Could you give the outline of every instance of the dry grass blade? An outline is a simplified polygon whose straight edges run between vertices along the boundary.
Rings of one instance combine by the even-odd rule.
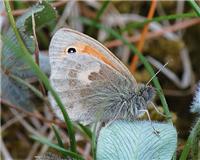
[[[200,19],[196,18],[194,19],[186,20],[173,25],[169,27],[163,27],[163,29],[158,31],[148,32],[146,39],[151,39],[156,38],[170,32],[173,32],[183,29],[196,25],[200,24]],[[111,48],[119,46],[123,44],[120,40],[115,40],[107,42],[105,44],[106,47]],[[136,35],[138,36],[126,37],[126,39],[130,42],[138,42],[140,40],[141,36],[142,35]]]
[[[137,46],[137,49],[141,52],[144,45],[145,40],[148,30],[149,24],[146,24],[143,29],[141,36],[141,38]],[[147,18],[148,20],[152,19],[153,16],[156,8],[156,0],[152,0],[151,2],[151,6],[149,10],[149,12]],[[130,71],[133,73],[134,73],[136,69],[136,65],[138,60],[139,59],[137,55],[135,55],[132,59],[130,67]]]

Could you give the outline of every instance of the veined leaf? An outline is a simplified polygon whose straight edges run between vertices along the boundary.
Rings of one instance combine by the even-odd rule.
[[[177,140],[177,134],[175,128],[170,124],[152,122],[142,121],[134,121],[132,122],[119,120],[114,122],[110,125],[102,129],[99,136],[97,144],[97,160],[171,160],[176,148]],[[156,134],[155,129],[157,132]]]

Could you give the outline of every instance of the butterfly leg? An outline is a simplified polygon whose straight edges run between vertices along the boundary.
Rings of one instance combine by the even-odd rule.
[[[165,115],[157,109],[157,108],[154,104],[153,102],[150,102],[152,106],[153,106],[157,113],[163,116],[164,117],[168,117]]]
[[[125,103],[125,101],[121,106],[119,110],[113,119],[106,124],[106,126],[108,126],[116,120],[120,113]]]
[[[159,114],[164,117],[168,119],[171,119],[173,117],[165,115],[157,109],[157,108],[154,104],[153,102],[150,102],[158,114]]]
[[[145,112],[146,113],[149,120],[153,129],[155,134],[158,136],[159,136],[159,131],[157,131],[154,127],[152,123],[152,121],[150,117],[149,111],[147,110],[140,110],[138,111]]]

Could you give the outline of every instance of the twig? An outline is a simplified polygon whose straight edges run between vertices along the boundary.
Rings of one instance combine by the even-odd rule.
[[[19,119],[15,117],[13,118],[8,121],[3,125],[1,127],[1,132],[2,132],[15,123],[19,121]],[[22,115],[21,114],[22,118],[24,118],[28,115]]]
[[[194,80],[193,76],[192,75],[192,70],[189,56],[188,51],[185,47],[181,52],[180,55],[182,61],[183,69],[183,74],[180,80],[179,78],[175,73],[170,70],[166,68],[164,68],[164,69],[160,71],[167,77],[178,87],[182,89],[185,89],[191,85]],[[162,68],[162,64],[155,59],[151,57],[148,57],[149,62],[155,67],[158,69]]]
[[[55,2],[51,4],[53,7],[57,7],[62,6],[68,2],[67,0],[63,0],[61,1]]]
[[[68,1],[70,2],[66,5],[65,6],[64,10],[60,18],[59,17],[59,21],[57,23],[55,28],[53,32],[54,32],[59,28],[62,26],[64,26],[66,22],[66,20],[69,16],[71,13],[76,2],[77,1]]]
[[[20,112],[22,112],[28,116],[34,117],[43,122],[48,123],[49,126],[52,122],[53,123],[56,124],[63,128],[66,128],[66,124],[65,126],[64,122],[52,120],[49,120],[41,116],[41,115],[26,111],[23,109],[17,106],[13,105],[9,102],[2,99],[0,99],[1,104],[5,105],[11,108],[18,110]]]
[[[90,156],[90,160],[91,160],[90,154],[91,148],[91,144],[89,143],[88,142],[85,146],[85,151],[84,149],[83,155],[85,159],[89,159]]]
[[[35,60],[36,63],[39,67],[39,50],[37,38],[35,28],[35,22],[34,13],[32,13],[32,24],[33,34],[35,46],[35,52],[34,50]]]
[[[176,15],[177,14],[183,13],[184,9],[185,1],[177,1]],[[182,37],[183,32],[182,31],[178,31],[177,34],[178,35],[180,36],[178,37]],[[181,19],[176,19],[176,20],[175,24],[181,22]]]
[[[38,155],[42,155],[47,152],[47,151],[49,147],[48,145],[43,145],[39,152],[38,151]],[[49,141],[52,141],[54,137],[54,132],[55,131],[51,130],[47,137]]]
[[[12,15],[15,16],[19,16],[23,14],[29,10],[27,9],[16,9],[18,10],[13,10]],[[66,3],[68,2],[65,0],[63,1],[55,2],[50,5],[53,7],[59,7],[65,4]],[[5,16],[6,14],[6,12],[1,12],[1,16]]]
[[[149,39],[156,38],[165,34],[168,32],[174,32],[178,30],[184,29],[190,27],[194,25],[200,24],[200,20],[199,18],[195,18],[195,19],[186,20],[182,22],[176,24],[172,26],[166,27],[165,27],[161,30],[158,31],[148,32],[146,39],[146,40]],[[124,43],[119,40],[115,40],[107,42],[105,44],[106,47],[111,48],[119,46],[123,44]],[[132,42],[136,42],[140,40],[141,36],[142,35],[136,35],[138,36],[126,37],[127,41]]]
[[[23,126],[26,130],[33,134],[37,136],[42,136],[39,132],[35,130],[32,126],[25,121],[17,110],[13,109],[10,109],[13,114],[19,119],[19,121]]]
[[[137,49],[141,52],[143,48],[146,36],[148,31],[149,23],[147,23],[144,27],[143,32],[142,30],[141,38],[137,46]],[[153,16],[155,11],[156,5],[156,0],[152,0],[151,2],[151,6],[147,17],[148,21],[150,18],[151,20]],[[134,73],[136,68],[136,64],[138,60],[139,59],[137,55],[135,55],[132,59],[130,67],[130,71],[133,73]]]
[[[5,160],[13,160],[13,159],[7,149],[4,143],[3,142],[3,141],[0,137],[0,145],[1,147],[0,148],[2,155],[3,156]]]
[[[27,160],[32,160],[38,150],[38,149],[42,144],[36,141],[32,146],[32,148],[31,148],[29,153],[26,159]],[[41,133],[44,134],[45,134],[45,133],[49,127],[45,126],[43,126],[40,130]]]
[[[39,146],[40,148],[41,143],[37,142],[36,142],[32,145],[32,149],[31,147],[29,154],[28,152],[28,155],[25,160],[32,160],[35,158],[33,158],[38,150]]]
[[[39,47],[37,39],[35,27],[36,25],[35,24],[35,20],[33,12],[32,14],[32,24],[33,34],[35,46],[35,52],[34,50],[35,60],[36,63],[39,67]],[[39,88],[43,95],[45,95],[45,90],[44,86],[40,80],[39,83]]]
[[[157,11],[159,16],[166,16],[166,14],[162,4],[162,2],[158,1],[157,6]],[[163,20],[162,23],[164,26],[170,26],[169,20]]]

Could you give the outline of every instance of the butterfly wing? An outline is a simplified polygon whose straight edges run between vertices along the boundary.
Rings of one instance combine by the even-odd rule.
[[[80,121],[87,124],[95,121],[98,116],[105,115],[100,118],[104,120],[108,119],[112,119],[119,109],[120,107],[122,98],[129,93],[133,85],[125,78],[106,64],[96,58],[89,55],[82,55],[72,54],[61,60],[54,60],[50,63],[54,65],[51,69],[51,74],[50,78],[52,86],[53,86],[59,95],[66,108],[71,119],[75,121]],[[55,102],[53,98],[49,97],[52,105],[56,111],[57,115],[61,115],[60,111]]]
[[[101,51],[99,46],[91,46],[87,39],[80,39],[83,37],[79,33],[70,31],[67,30],[67,35],[62,29],[55,34],[51,42],[49,51],[50,57],[51,73],[50,80],[52,85],[56,90],[65,106],[70,117],[74,121],[80,121],[83,123],[88,124],[97,120],[99,116],[103,120],[108,120],[114,118],[118,112],[120,108],[123,97],[129,94],[133,90],[135,83],[130,79],[128,75],[121,73],[125,67],[118,63],[116,58],[114,58],[115,63],[113,64],[110,58],[107,59],[107,56],[103,57],[98,57],[97,50],[89,50],[85,51],[85,46],[97,49],[100,53]],[[55,111],[59,117],[62,117],[59,108],[50,94],[50,101]],[[76,53],[68,53],[67,51],[71,47],[76,49]],[[82,46],[77,42],[85,42]],[[103,50],[102,52],[107,52],[107,50]],[[96,55],[91,54],[96,52]]]
[[[52,39],[52,42],[50,46],[50,50],[54,52],[50,53],[52,56],[55,55],[59,55],[58,52],[63,53],[63,50],[70,46],[76,46],[76,48],[79,48],[79,54],[88,54],[100,59],[111,66],[111,67],[119,72],[123,75],[133,83],[136,84],[136,81],[126,66],[109,50],[99,42],[96,40],[84,34],[77,31],[72,30],[67,28],[63,28],[59,30],[58,30]]]

